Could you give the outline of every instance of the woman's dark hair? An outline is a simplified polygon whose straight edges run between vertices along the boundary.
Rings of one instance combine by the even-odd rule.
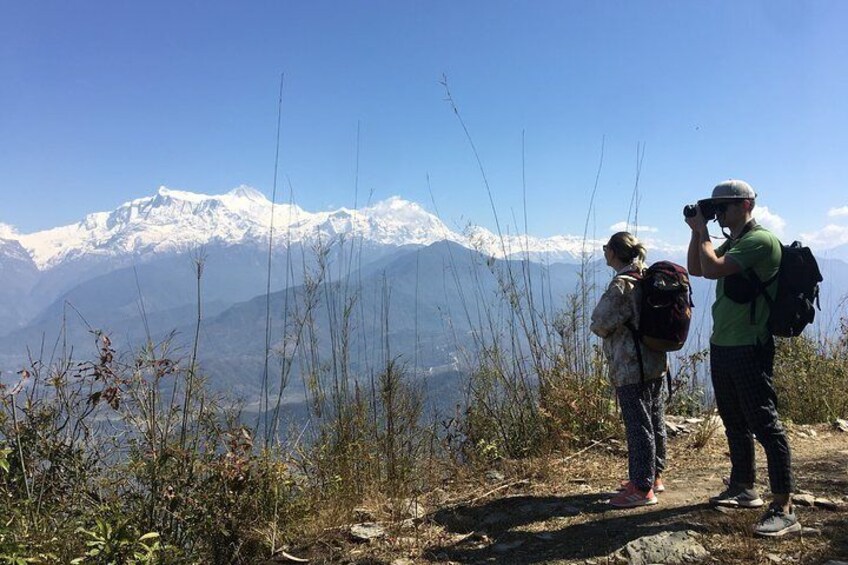
[[[637,238],[628,232],[621,231],[614,234],[610,237],[607,246],[619,260],[627,264],[634,263],[640,268],[644,267],[647,251],[643,244],[640,243]]]

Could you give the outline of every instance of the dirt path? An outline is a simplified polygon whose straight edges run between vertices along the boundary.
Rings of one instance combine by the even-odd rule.
[[[729,468],[723,434],[716,434],[702,450],[693,449],[689,435],[671,439],[666,487],[658,505],[632,510],[612,510],[606,503],[612,489],[625,474],[625,455],[622,446],[601,446],[577,460],[550,463],[548,469],[523,468],[505,472],[501,484],[525,480],[474,503],[449,506],[434,513],[431,528],[438,528],[422,553],[406,552],[408,562],[389,557],[384,563],[409,563],[596,564],[616,562],[609,555],[630,541],[661,532],[690,530],[710,554],[707,563],[779,563],[820,564],[832,559],[848,559],[848,433],[834,431],[826,426],[794,428],[790,434],[798,490],[839,502],[840,510],[798,506],[797,512],[806,532],[791,539],[764,540],[753,537],[750,530],[761,510],[737,510],[720,512],[706,505],[708,498],[721,490]],[[763,497],[768,492],[763,451],[758,447],[759,488]]]
[[[691,537],[709,553],[702,563],[721,563],[822,565],[831,560],[848,561],[848,434],[824,425],[789,427],[798,490],[837,502],[837,509],[796,506],[804,531],[801,535],[773,540],[755,538],[751,531],[762,510],[716,510],[707,505],[708,498],[724,489],[722,480],[730,471],[724,435],[720,430],[700,449],[693,447],[694,434],[670,438],[668,466],[664,479],[667,489],[655,506],[615,511],[606,503],[626,471],[626,449],[614,439],[600,444],[578,456],[507,462],[461,477],[462,469],[445,470],[444,487],[420,497],[427,515],[418,520],[381,521],[376,505],[373,519],[383,532],[367,542],[353,541],[351,528],[336,529],[318,544],[292,549],[295,555],[308,558],[312,564],[341,563],[367,565],[526,564],[551,565],[579,564],[592,565],[619,563],[612,554],[627,543],[653,534],[695,532]],[[760,495],[769,500],[764,453],[757,447]],[[286,563],[283,558],[268,563]]]

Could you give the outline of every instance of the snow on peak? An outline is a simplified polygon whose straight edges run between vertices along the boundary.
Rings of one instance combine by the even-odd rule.
[[[272,204],[259,190],[243,185],[221,195],[208,195],[160,186],[154,195],[126,202],[112,211],[89,214],[78,223],[18,237],[40,269],[49,269],[65,261],[88,256],[108,257],[189,250],[215,241],[226,245],[252,243],[265,245],[271,232],[272,218],[275,242],[284,245],[303,241],[328,240],[342,235],[360,237],[375,243],[388,245],[429,244],[444,239],[459,240],[460,236],[451,231],[437,218],[417,204],[398,197],[393,197],[361,209],[341,209],[330,212],[310,213],[293,204]]]
[[[268,201],[264,194],[252,187],[245,185],[241,185],[227,193],[227,195],[237,198],[243,198],[254,201],[261,202]]]
[[[339,237],[356,237],[375,244],[396,246],[407,245],[428,245],[446,239],[497,257],[523,257],[550,262],[579,260],[584,254],[599,249],[601,242],[584,240],[576,236],[558,236],[542,238],[508,234],[501,237],[481,227],[471,226],[462,234],[452,230],[417,203],[394,196],[358,209],[341,208],[337,210],[311,213],[293,204],[272,204],[259,190],[243,185],[223,194],[208,195],[160,186],[154,195],[126,202],[112,211],[89,214],[78,223],[26,235],[18,235],[8,226],[0,225],[0,235],[13,232],[40,269],[49,269],[65,262],[87,257],[107,258],[156,253],[187,251],[209,243],[267,245],[268,237],[273,234],[275,245],[286,246],[293,243],[322,241],[327,242]]]
[[[191,202],[199,202],[209,198],[208,196],[187,191],[171,189],[163,185],[158,188],[156,195],[152,200],[160,203],[177,200]],[[151,201],[151,197],[145,197],[132,202],[144,202]]]
[[[20,236],[14,226],[0,222],[0,239],[16,239]]]

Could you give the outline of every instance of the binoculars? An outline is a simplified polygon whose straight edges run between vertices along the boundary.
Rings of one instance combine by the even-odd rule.
[[[717,212],[715,205],[708,200],[702,200],[697,203],[684,206],[683,211],[684,217],[693,217],[696,215],[699,208],[705,221],[710,221],[716,218],[715,217]]]

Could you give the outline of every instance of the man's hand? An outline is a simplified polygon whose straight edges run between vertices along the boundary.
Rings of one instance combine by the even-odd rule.
[[[695,216],[689,217],[684,217],[687,224],[695,233],[702,234],[707,231],[706,222],[702,214],[699,206],[696,206],[697,212]]]
[[[691,276],[704,276],[704,272],[701,262],[701,244],[705,237],[709,237],[705,220],[699,206],[696,205],[696,215],[689,217],[684,215],[685,221],[692,231],[692,235],[687,253],[687,268]]]

